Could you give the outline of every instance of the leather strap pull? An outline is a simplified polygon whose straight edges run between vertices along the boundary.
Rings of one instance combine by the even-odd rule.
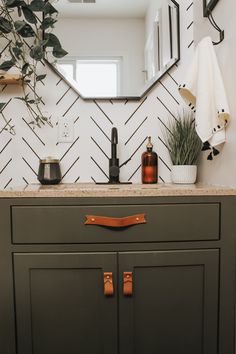
[[[146,223],[145,214],[138,214],[134,215],[120,218],[116,218],[103,216],[90,215],[86,215],[86,219],[84,223],[86,225],[98,225],[102,226],[118,228],[121,227],[126,227],[134,225]]]
[[[112,296],[114,293],[113,279],[113,275],[112,272],[104,272],[104,295],[107,296]]]
[[[132,296],[133,292],[133,273],[131,272],[123,272],[123,292],[124,296]]]

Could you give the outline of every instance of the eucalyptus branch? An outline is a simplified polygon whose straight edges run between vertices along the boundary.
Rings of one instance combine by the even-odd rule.
[[[43,60],[50,50],[54,58],[61,58],[68,53],[62,48],[59,40],[51,31],[54,27],[57,20],[57,11],[49,1],[35,0],[1,0],[0,11],[0,36],[9,42],[6,48],[7,60],[0,62],[0,70],[7,71],[14,67],[18,69],[22,75],[22,97],[15,97],[25,103],[29,116],[30,122],[33,126],[41,127],[46,124],[52,127],[51,117],[44,114],[42,108],[43,101],[41,96],[37,93],[39,84],[46,78],[46,74],[39,73],[38,67],[38,63]],[[32,92],[27,92],[26,87],[28,84]],[[45,32],[44,39],[42,35],[43,30]],[[4,105],[0,103],[0,107]],[[18,16],[16,20],[16,13]]]

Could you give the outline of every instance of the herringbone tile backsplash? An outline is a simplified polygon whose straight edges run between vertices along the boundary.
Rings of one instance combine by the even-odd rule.
[[[118,127],[119,141],[118,152],[121,163],[131,157],[131,161],[121,169],[121,181],[140,182],[140,157],[145,148],[146,137],[151,134],[154,144],[154,150],[159,154],[159,182],[169,182],[171,164],[167,149],[163,141],[162,134],[165,123],[171,116],[175,116],[177,111],[183,103],[178,94],[178,85],[183,78],[193,54],[193,2],[189,0],[179,0],[181,16],[181,60],[154,88],[142,101],[84,101],[62,80],[47,67],[41,69],[48,72],[48,76],[44,85],[40,85],[44,101],[44,110],[51,114],[54,127],[45,126],[44,128],[33,130],[27,120],[27,112],[23,104],[12,98],[21,94],[19,86],[0,86],[0,102],[8,102],[2,113],[7,121],[15,125],[16,135],[12,136],[4,130],[4,120],[0,119],[0,188],[5,188],[33,183],[37,183],[37,176],[39,157],[54,156],[60,159],[64,183],[103,181],[107,181],[108,175],[108,159],[110,155],[110,133],[113,126]],[[57,121],[63,116],[69,121],[73,121],[75,134],[73,143],[57,143]]]

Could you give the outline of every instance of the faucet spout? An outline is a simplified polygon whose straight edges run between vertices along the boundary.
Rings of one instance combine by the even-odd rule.
[[[119,164],[119,160],[117,157],[117,151],[118,137],[118,133],[117,128],[113,127],[111,133],[111,157],[109,160],[109,183],[120,183],[119,178],[119,171],[120,173]]]
[[[111,133],[111,158],[113,159],[117,159],[117,151],[118,137],[118,133],[117,128],[113,127]]]

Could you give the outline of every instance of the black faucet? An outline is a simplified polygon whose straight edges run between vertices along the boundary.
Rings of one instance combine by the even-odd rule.
[[[113,184],[120,183],[119,176],[120,172],[120,168],[124,165],[132,159],[130,158],[121,165],[119,167],[119,160],[117,157],[117,151],[118,137],[118,133],[117,128],[113,127],[111,133],[111,157],[109,160],[109,183]]]

